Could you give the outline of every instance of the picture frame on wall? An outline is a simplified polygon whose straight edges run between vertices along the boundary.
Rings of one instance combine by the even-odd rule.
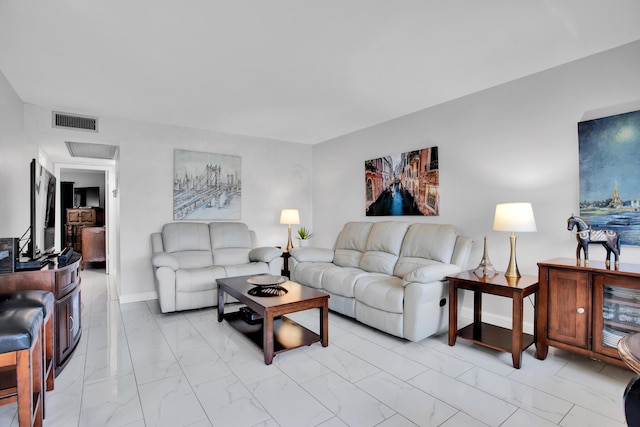
[[[640,239],[640,110],[626,113],[578,122],[580,190],[580,216],[593,230],[614,230],[620,235],[620,244],[639,246]]]
[[[240,220],[241,214],[241,192],[242,188],[241,171],[241,157],[235,156],[175,149],[174,154],[173,211],[173,220]]]
[[[438,146],[421,149],[373,159],[365,161],[365,170],[366,216],[402,216],[409,215],[438,216],[440,204]]]

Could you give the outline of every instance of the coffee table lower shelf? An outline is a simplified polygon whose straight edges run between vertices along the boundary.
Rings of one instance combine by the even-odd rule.
[[[274,319],[274,355],[296,348],[309,345],[321,341],[321,336],[317,334],[285,316]],[[234,312],[224,315],[224,319],[233,327],[251,340],[260,348],[264,350],[263,335],[263,326],[262,322],[251,324],[247,323],[241,316],[239,312]]]
[[[475,343],[497,350],[509,353],[513,353],[512,343],[513,333],[511,329],[506,328],[482,322],[479,329],[475,328],[473,323],[457,331],[457,336],[461,338],[469,340]],[[522,349],[516,349],[516,351],[520,350],[524,350],[534,343],[534,336],[523,332],[522,337],[523,345]]]

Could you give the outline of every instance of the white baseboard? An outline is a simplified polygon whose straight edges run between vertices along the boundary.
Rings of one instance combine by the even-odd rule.
[[[159,299],[158,298],[157,292],[153,291],[152,292],[136,293],[137,294],[120,295],[119,301],[121,304],[151,300]]]

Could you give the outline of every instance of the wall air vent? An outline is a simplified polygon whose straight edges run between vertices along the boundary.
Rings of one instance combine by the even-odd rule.
[[[65,113],[57,112],[53,111],[53,127],[56,128],[72,129],[98,132],[98,119],[95,117],[76,115]]]

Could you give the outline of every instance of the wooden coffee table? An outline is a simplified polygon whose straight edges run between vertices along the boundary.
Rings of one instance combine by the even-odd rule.
[[[324,347],[328,346],[328,294],[301,285],[291,281],[278,285],[287,290],[287,294],[280,296],[253,296],[248,293],[255,285],[247,283],[247,279],[256,275],[217,279],[218,287],[218,321],[226,320],[235,328],[244,334],[260,347],[263,348],[265,364],[270,365],[275,354],[317,342],[321,342]],[[311,331],[283,315],[306,310],[319,307],[320,334]],[[225,294],[229,294],[255,312],[262,320],[253,324],[245,320],[239,312],[224,314]]]

